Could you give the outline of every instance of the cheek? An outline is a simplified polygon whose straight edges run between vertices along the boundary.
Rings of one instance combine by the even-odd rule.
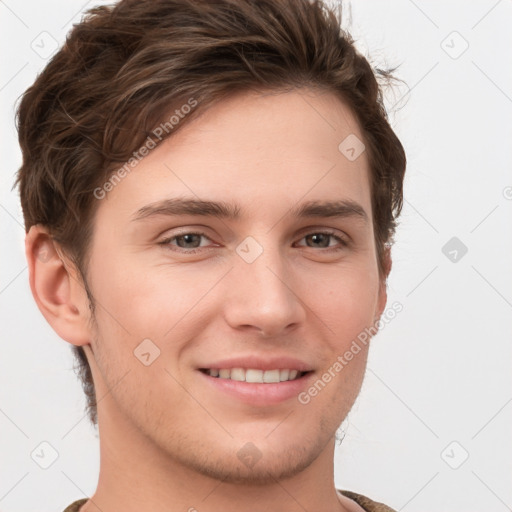
[[[367,328],[373,324],[378,298],[378,276],[369,268],[366,272],[359,270],[340,272],[337,277],[331,276],[330,281],[325,283],[323,299],[319,293],[315,298],[320,316],[329,329],[324,331],[328,334],[327,341],[329,348],[327,357],[323,358],[323,366],[317,380],[307,392],[310,397],[318,395],[317,407],[327,407],[327,403],[335,410],[348,412],[359,392],[365,372],[369,346],[369,337],[364,338]]]
[[[98,267],[93,279],[94,285],[93,294],[101,305],[99,313],[104,319],[103,327],[130,334],[135,338],[153,338],[162,340],[173,332],[183,330],[184,326],[189,325],[188,319],[200,315],[202,308],[208,301],[201,302],[224,272],[211,268],[208,272],[175,266],[165,265],[147,266],[143,272],[144,264],[132,257],[132,261],[112,262]]]
[[[315,286],[311,288],[307,295],[307,302],[313,310],[329,329],[330,336],[342,349],[344,344],[348,342],[373,323],[377,305],[379,287],[377,278],[373,271],[358,271],[347,269],[342,269],[338,272],[331,272],[327,275],[315,280]]]

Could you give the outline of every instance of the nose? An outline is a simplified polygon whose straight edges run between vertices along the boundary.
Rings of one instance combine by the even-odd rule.
[[[226,287],[226,296],[223,302],[225,319],[232,328],[240,331],[253,332],[263,337],[273,337],[286,334],[299,327],[305,321],[306,311],[298,280],[285,256],[281,254],[277,247],[270,248],[270,244],[261,245],[265,249],[255,260],[250,263],[236,253],[234,255],[234,268],[229,274],[229,280]]]

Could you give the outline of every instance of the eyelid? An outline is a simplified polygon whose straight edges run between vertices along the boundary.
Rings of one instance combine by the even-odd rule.
[[[299,240],[302,240],[308,236],[316,234],[321,234],[328,235],[338,240],[339,244],[344,247],[348,247],[349,243],[348,237],[342,235],[337,231],[330,228],[316,228],[318,229],[308,230],[302,235]],[[335,247],[322,248],[326,250],[330,249],[334,250]],[[314,249],[313,247],[301,246],[302,247],[310,248]]]
[[[351,243],[352,239],[349,234],[339,228],[331,226],[321,225],[309,225],[299,230],[296,236],[302,238],[308,235],[315,234],[328,234],[338,238],[347,244]]]
[[[170,241],[174,241],[181,236],[188,235],[195,235],[200,236],[212,241],[210,237],[204,232],[199,230],[195,230],[188,228],[190,229],[184,229],[179,232],[173,232],[172,235],[166,236],[160,241],[159,240],[158,245],[167,246],[172,246],[177,248],[175,249],[171,249],[172,251],[180,253],[189,254],[193,254],[198,251],[202,250],[206,250],[210,247],[201,247],[189,249],[180,248],[180,247],[172,245]]]

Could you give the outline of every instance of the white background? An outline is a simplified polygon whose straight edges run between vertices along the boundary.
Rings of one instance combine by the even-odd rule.
[[[386,96],[393,126],[405,147],[408,159],[405,187],[405,204],[393,254],[393,269],[389,281],[389,303],[402,302],[404,310],[374,339],[363,390],[343,427],[346,435],[336,453],[336,483],[339,488],[353,490],[407,512],[501,512],[512,508],[512,426],[512,335],[512,172],[512,4],[509,0],[447,1],[377,0],[353,0],[346,6],[344,25],[351,30],[359,48],[377,66],[400,66],[396,74],[408,83]],[[70,346],[52,331],[38,310],[30,293],[25,259],[23,219],[16,192],[10,190],[21,159],[14,126],[14,103],[47,62],[32,47],[52,48],[53,38],[60,44],[82,11],[96,4],[73,1],[0,1],[2,164],[0,198],[1,251],[0,282],[0,512],[61,511],[74,500],[94,494],[100,465],[97,431],[90,426],[84,412],[85,400],[73,366]],[[58,460],[46,470],[37,465],[29,454],[45,440],[58,451]],[[469,249],[454,263],[441,250],[455,236]]]

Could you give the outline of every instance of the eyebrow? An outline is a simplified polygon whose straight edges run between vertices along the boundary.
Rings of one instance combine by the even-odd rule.
[[[229,220],[240,220],[242,210],[239,205],[224,202],[206,201],[193,198],[169,198],[146,205],[139,209],[133,216],[132,221],[138,221],[156,216],[170,216],[187,215],[207,217],[214,217]],[[308,201],[291,209],[287,214],[297,218],[353,218],[368,223],[368,215],[363,207],[354,200],[346,200],[323,201]]]

